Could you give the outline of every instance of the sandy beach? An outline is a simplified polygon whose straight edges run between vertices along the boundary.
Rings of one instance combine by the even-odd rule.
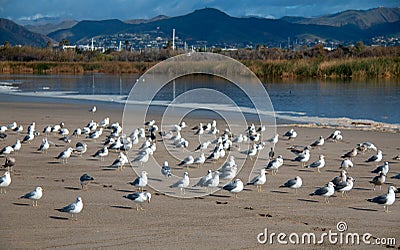
[[[74,154],[65,165],[54,158],[69,145],[59,141],[60,135],[52,134],[47,137],[60,146],[52,146],[46,154],[37,151],[44,135],[40,134],[33,142],[23,145],[19,153],[13,155],[17,162],[11,174],[12,182],[4,194],[0,194],[0,218],[1,222],[0,239],[2,249],[29,248],[58,248],[167,249],[262,249],[272,245],[258,243],[257,236],[267,228],[270,234],[312,233],[320,235],[329,231],[337,232],[337,223],[343,220],[347,225],[347,232],[372,235],[371,242],[378,238],[397,238],[394,247],[400,248],[400,211],[398,202],[389,207],[390,213],[385,213],[383,207],[365,200],[386,193],[389,185],[400,186],[400,180],[389,178],[400,173],[400,161],[391,159],[400,154],[400,133],[346,129],[342,129],[343,142],[327,142],[319,149],[311,149],[311,162],[316,160],[320,154],[325,154],[326,166],[320,173],[309,169],[302,169],[298,163],[290,161],[296,157],[287,148],[292,145],[309,145],[320,136],[328,137],[333,128],[308,128],[294,127],[300,136],[291,141],[280,138],[274,153],[283,156],[284,162],[277,175],[267,174],[267,182],[263,187],[263,192],[258,193],[255,186],[246,186],[236,199],[228,191],[221,190],[212,195],[194,199],[179,199],[164,195],[150,188],[145,189],[153,194],[152,203],[143,205],[146,210],[136,211],[134,203],[121,197],[136,190],[128,183],[137,177],[129,165],[121,171],[108,168],[118,154],[112,151],[104,161],[91,157],[102,145],[103,141],[110,131],[106,130],[98,140],[72,137],[71,146],[82,140],[89,145],[82,159]],[[88,111],[92,105],[53,103],[13,103],[0,101],[0,125],[7,125],[15,121],[24,126],[24,133],[7,132],[7,138],[0,141],[0,149],[25,136],[27,126],[34,121],[40,133],[46,125],[53,125],[63,121],[71,133],[76,128],[85,126],[92,118],[97,122],[108,116],[111,122],[122,121],[122,106],[96,104],[98,110],[93,116]],[[320,197],[308,196],[317,188],[323,186],[340,173],[341,156],[363,141],[370,141],[383,151],[384,161],[389,161],[390,169],[386,184],[380,189],[372,190],[373,185],[368,182],[377,174],[370,173],[377,164],[364,162],[376,152],[370,151],[361,153],[353,159],[355,165],[348,173],[357,181],[348,198],[342,198],[340,193],[335,193],[328,204]],[[79,195],[83,198],[84,208],[75,222],[70,215],[55,210],[73,202]],[[38,207],[32,207],[31,201],[17,198],[33,189],[40,185],[45,191]],[[303,186],[296,195],[293,190],[278,188],[281,184],[298,175],[303,179]],[[205,174],[208,169],[215,169],[223,164],[222,159],[215,164],[206,163],[199,169],[189,169],[189,174],[198,177]],[[171,167],[177,165],[163,148],[161,138],[157,138],[157,160],[169,159]],[[81,190],[79,177],[86,172],[95,178],[95,183],[90,184],[87,191]],[[238,177],[247,182],[253,163],[247,160]],[[267,161],[269,148],[262,150],[256,168],[262,168]],[[317,248],[309,245],[284,245],[274,242],[272,248]],[[345,244],[331,244],[327,240],[318,247],[329,249],[344,248]],[[377,245],[358,245],[350,248],[376,249]],[[277,126],[280,136],[293,126]],[[184,133],[190,140],[195,138],[189,127]],[[197,125],[200,120],[186,120],[190,127]],[[197,145],[193,143],[188,147],[192,152]],[[4,164],[5,158],[0,156],[0,163]],[[7,170],[1,169],[1,175]],[[143,126],[138,120],[138,127]],[[132,149],[137,150],[138,144]]]

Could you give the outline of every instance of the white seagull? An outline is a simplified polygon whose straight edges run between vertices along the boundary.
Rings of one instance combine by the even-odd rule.
[[[264,185],[265,184],[267,179],[266,178],[266,172],[265,168],[261,168],[259,171],[261,172],[246,184],[247,185],[256,185],[257,189],[257,192],[262,192],[262,185]]]
[[[321,154],[319,158],[320,159],[310,164],[305,166],[305,168],[316,168],[319,173],[321,171],[319,170],[325,166],[325,162],[324,155]]]
[[[42,143],[38,149],[38,151],[45,152],[47,153],[47,151],[50,147],[50,145],[47,138],[43,138],[42,141]]]
[[[77,197],[76,201],[62,208],[55,210],[62,212],[69,213],[73,216],[71,217],[74,218],[74,214],[76,215],[75,220],[77,220],[77,214],[81,212],[83,208],[83,202],[81,197]]]
[[[161,171],[162,175],[167,176],[165,177],[170,177],[172,176],[171,169],[169,166],[169,165],[168,161],[164,161],[164,165],[162,166]]]
[[[268,162],[265,167],[266,170],[271,170],[273,175],[277,175],[275,174],[277,173],[279,168],[283,165],[283,158],[280,154],[276,159],[273,160]]]
[[[388,189],[388,193],[384,195],[382,195],[369,199],[367,199],[367,201],[379,204],[384,206],[385,212],[387,213],[389,212],[388,207],[388,206],[392,205],[395,201],[395,192],[397,192],[397,188],[396,188],[393,186],[389,186]]]
[[[296,138],[298,134],[297,133],[293,128],[291,129],[284,134],[283,136],[288,138],[288,140]]]
[[[139,177],[138,177],[132,182],[130,182],[131,185],[138,188],[139,190],[143,192],[143,188],[148,185],[148,176],[147,178],[148,173],[146,171],[142,171]]]
[[[286,182],[282,185],[281,184],[280,188],[288,188],[295,189],[295,193],[297,193],[297,191],[302,185],[302,179],[298,176],[297,176],[293,179],[291,179]]]
[[[309,194],[312,196],[316,195],[325,197],[326,204],[327,203],[329,203],[329,199],[328,198],[333,195],[335,191],[334,186],[335,185],[331,182],[330,182],[324,187],[323,187],[316,189],[313,193]]]
[[[186,171],[185,173],[184,171],[183,178],[178,181],[170,186],[170,188],[180,188],[181,192],[181,193],[185,194],[185,188],[187,188],[190,184],[190,180],[189,175]]]
[[[348,177],[346,181],[339,182],[335,187],[335,191],[343,192],[342,193],[342,198],[344,194],[345,195],[347,196],[347,192],[351,190],[353,187],[355,181],[352,177]]]
[[[237,194],[243,190],[244,186],[243,182],[239,179],[235,179],[235,180],[230,182],[223,186],[223,189],[235,194],[235,198],[237,198]]]
[[[383,157],[382,152],[381,150],[378,150],[377,154],[373,155],[368,159],[367,158],[366,162],[374,162],[378,164],[381,160],[382,162]]]
[[[338,168],[341,169],[346,170],[347,172],[348,168],[349,168],[354,166],[353,162],[349,159],[344,159],[341,163],[340,167]]]
[[[180,166],[185,166],[187,167],[195,162],[194,161],[193,155],[192,157],[191,155],[186,157],[177,165]]]
[[[205,183],[212,178],[212,171],[210,170],[208,170],[207,174],[200,178],[198,182],[192,187],[196,187],[199,186],[201,187],[205,187]]]
[[[5,194],[6,192],[6,190],[4,188],[9,186],[11,183],[11,179],[10,172],[8,171],[6,171],[4,175],[0,177],[0,193],[3,193],[3,189]]]
[[[72,151],[73,153],[73,148],[70,147],[60,153],[56,158],[57,159],[61,159],[61,160],[63,164],[66,163],[67,163],[67,159],[71,156]]]
[[[103,148],[98,150],[95,154],[92,155],[92,157],[100,157],[101,161],[104,161],[104,157],[106,157],[107,156],[109,152],[107,147],[103,147]]]
[[[14,151],[14,150],[12,146],[6,146],[0,151],[0,155],[8,155],[12,152]]]
[[[306,148],[303,153],[299,154],[294,160],[295,161],[301,162],[302,166],[303,168],[305,164],[305,163],[309,161],[310,157],[310,152],[308,148]]]
[[[38,206],[38,200],[42,197],[43,193],[43,191],[42,187],[36,187],[35,190],[32,191],[21,196],[20,198],[29,199],[33,201],[32,206]]]
[[[136,192],[124,196],[122,197],[128,199],[136,203],[136,209],[138,212],[139,208],[141,210],[143,210],[143,206],[142,208],[141,203],[147,202],[150,203],[151,199],[151,194],[148,192]]]
[[[386,175],[388,174],[390,167],[389,169],[389,165],[387,161],[383,163],[385,164],[381,166],[380,166],[370,172],[373,173],[377,173],[381,172],[385,174]]]

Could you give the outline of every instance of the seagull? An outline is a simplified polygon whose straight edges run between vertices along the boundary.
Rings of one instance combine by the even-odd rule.
[[[82,156],[87,150],[87,145],[86,143],[78,142],[77,142],[74,149],[74,152],[80,155],[81,159],[82,157]]]
[[[7,155],[4,165],[4,168],[5,166],[8,170],[9,172],[15,164],[16,161],[14,157],[8,156]]]
[[[162,175],[167,176],[165,177],[170,177],[172,176],[171,169],[169,166],[168,161],[165,161],[163,167],[162,165],[161,171]]]
[[[333,132],[332,132],[328,138],[326,138],[326,140],[330,140],[337,141],[344,139],[343,138],[341,134],[341,131],[337,130]]]
[[[190,182],[189,174],[186,172],[184,172],[183,177],[183,178],[178,181],[170,186],[170,188],[180,188],[181,192],[181,193],[185,194],[185,188],[187,188],[189,186]]]
[[[4,133],[8,130],[7,126],[0,126],[0,133]]]
[[[194,159],[193,164],[196,164],[200,167],[203,163],[204,165],[204,163],[206,159],[204,153],[201,153],[200,156]]]
[[[375,187],[378,186],[380,187],[380,191],[382,186],[386,181],[386,176],[383,172],[379,172],[379,175],[374,177],[370,182],[370,183],[374,184],[373,190],[375,191]]]
[[[0,155],[8,155],[12,152],[14,151],[13,147],[9,146],[4,147],[0,152]]]
[[[335,192],[334,185],[332,182],[330,182],[324,187],[322,187],[317,189],[312,193],[309,195],[312,196],[316,195],[320,196],[324,196],[325,198],[325,202],[328,203],[329,203],[329,201],[328,197],[332,196],[334,193]]]
[[[133,182],[130,182],[131,185],[135,187],[138,187],[139,191],[142,191],[143,193],[143,188],[148,184],[148,180],[147,175],[149,174],[145,171],[142,171],[140,176],[136,178]]]
[[[297,176],[293,179],[291,179],[286,182],[282,185],[281,184],[280,188],[288,188],[295,189],[295,193],[297,193],[297,191],[302,185],[302,179],[298,176]]]
[[[77,197],[76,201],[72,203],[71,204],[59,209],[55,209],[58,210],[56,211],[69,213],[72,215],[72,219],[74,217],[74,213],[76,215],[75,220],[77,220],[77,214],[81,212],[83,208],[83,202],[81,197]]]
[[[373,143],[369,142],[363,142],[359,144],[357,144],[357,147],[361,149],[364,148],[366,149],[364,150],[372,150],[377,151],[377,148]]]
[[[96,106],[94,106],[88,111],[91,112],[93,115],[97,110]]]
[[[207,174],[200,178],[199,181],[192,187],[198,187],[196,186],[204,187],[206,182],[212,178],[212,171],[210,170],[208,170]]]
[[[227,169],[224,171],[219,170],[220,174],[219,173],[219,178],[223,180],[230,180],[234,178],[235,178],[235,177],[237,173],[237,166],[235,163],[235,165],[228,169]]]
[[[149,204],[151,199],[151,194],[148,192],[136,192],[124,196],[122,197],[131,200],[136,203],[136,208],[137,212],[139,209],[142,210],[143,210],[143,208],[140,204],[145,202],[146,200]]]
[[[321,171],[319,170],[325,166],[325,164],[324,155],[321,154],[319,158],[320,159],[310,164],[305,166],[305,168],[316,168],[319,173]]]
[[[14,120],[14,122],[8,125],[7,128],[11,130],[13,130],[18,127],[18,125]]]
[[[16,142],[12,147],[14,152],[16,153],[21,149],[22,145],[19,139],[18,138]]]
[[[324,140],[323,136],[321,136],[309,146],[314,147],[319,147],[324,145],[325,139]]]
[[[103,127],[103,128],[109,126],[110,122],[110,121],[109,117],[105,117],[101,122],[99,122],[98,126]]]
[[[267,170],[272,170],[272,174],[275,175],[276,175],[276,172],[277,174],[279,168],[283,165],[283,158],[280,154],[276,159],[273,160],[268,162],[268,163],[264,168]]]
[[[347,179],[346,171],[345,170],[341,170],[341,172],[339,176],[334,177],[331,181],[334,185],[337,185],[342,182],[345,182]]]
[[[32,191],[21,196],[20,198],[29,199],[33,200],[33,202],[32,206],[38,206],[38,200],[42,197],[43,193],[43,191],[42,187],[38,186],[40,187],[36,187],[35,190]]]
[[[126,155],[122,152],[120,152],[118,156],[111,165],[111,167],[117,168],[120,169],[120,168],[122,169],[125,164],[129,162],[129,161]]]
[[[262,192],[262,185],[265,184],[266,180],[266,172],[265,168],[261,168],[260,171],[261,172],[246,184],[247,185],[256,185],[257,187],[257,192]]]
[[[352,161],[349,159],[344,159],[341,163],[340,167],[338,168],[341,169],[342,169],[347,171],[348,169],[349,168],[354,166]]]
[[[80,178],[80,182],[82,189],[83,190],[87,190],[88,184],[93,181],[94,181],[94,178],[85,173],[86,174],[83,174]]]
[[[387,175],[389,171],[389,165],[387,161],[383,163],[385,164],[381,166],[380,166],[370,172],[373,173],[377,173],[381,172],[385,174],[383,175]]]
[[[273,138],[269,139],[268,138],[268,142],[270,142],[273,146],[274,148],[275,146],[279,140],[279,134],[276,134]]]
[[[291,129],[284,134],[283,136],[288,138],[288,140],[296,138],[298,134],[297,133],[293,128]]]
[[[132,160],[132,162],[140,162],[140,165],[143,166],[143,164],[148,162],[150,153],[151,153],[151,149],[149,148],[147,148],[144,152],[143,154],[139,154],[137,157]]]
[[[47,154],[47,151],[50,147],[50,145],[47,138],[43,138],[42,140],[42,144],[40,146],[37,151],[46,152]]]
[[[268,155],[270,160],[271,159],[275,156],[274,148],[272,147],[271,147]]]
[[[346,181],[342,181],[338,183],[335,187],[335,191],[343,192],[342,193],[342,198],[344,194],[345,195],[347,196],[347,192],[351,190],[353,187],[355,181],[352,177],[348,177]]]
[[[92,157],[100,157],[101,161],[104,161],[104,157],[106,157],[107,156],[109,152],[107,147],[103,147],[103,148],[98,150],[95,154],[92,155]]]
[[[256,144],[253,144],[252,148],[251,148],[248,150],[242,152],[242,153],[247,154],[250,158],[251,161],[252,159],[252,157],[256,155],[258,151],[257,148]]]
[[[154,125],[155,124],[155,120],[150,120],[144,123],[145,126],[149,126],[149,127]]]
[[[73,152],[73,148],[69,147],[69,148],[61,152],[56,158],[57,159],[61,159],[63,164],[66,163],[67,163],[67,159],[70,157],[72,152]]]
[[[357,156],[358,150],[357,152],[357,148],[353,148],[352,150],[342,155],[341,158],[350,158],[352,161],[354,157]]]
[[[202,143],[193,151],[195,151],[202,150],[200,151],[206,150],[211,143],[210,141],[207,141]]]
[[[208,188],[212,188],[210,189],[217,187],[218,187],[220,180],[219,175],[220,175],[219,171],[214,171],[212,176],[213,177],[209,179],[209,180],[205,182],[203,186],[207,187]]]
[[[52,127],[48,125],[49,126],[47,126],[43,129],[43,133],[49,135],[51,133]]]
[[[383,158],[382,151],[380,150],[378,150],[377,154],[371,156],[370,158],[365,161],[367,162],[372,162],[379,163]]]
[[[303,154],[306,149],[310,150],[311,148],[310,146],[306,146],[302,147],[303,146],[292,145],[294,146],[291,146],[288,148],[291,152],[292,153],[296,155],[297,156],[301,154]]]
[[[396,175],[391,177],[391,178],[396,179],[400,179],[400,173]]]
[[[4,175],[0,177],[0,194],[3,193],[3,189],[5,194],[6,192],[6,190],[4,188],[9,186],[11,183],[11,179],[10,172],[8,171],[6,171]]]
[[[243,182],[239,179],[235,179],[235,180],[230,182],[223,186],[223,189],[235,194],[235,198],[237,198],[237,194],[242,191],[244,187]]]
[[[304,167],[304,165],[308,160],[309,162],[310,156],[310,152],[308,148],[306,148],[303,153],[297,156],[294,160],[295,161],[301,162],[302,163],[302,167]]]
[[[192,157],[191,155],[186,157],[177,165],[180,166],[185,166],[187,167],[195,162],[194,161],[193,155]]]
[[[385,212],[387,213],[389,212],[388,207],[388,206],[392,205],[395,201],[395,192],[397,192],[397,189],[393,186],[389,186],[388,189],[388,193],[384,195],[382,195],[369,199],[367,199],[367,201],[375,203],[382,205],[384,205]]]
[[[0,133],[0,139],[3,140],[7,138],[7,134],[3,133]]]

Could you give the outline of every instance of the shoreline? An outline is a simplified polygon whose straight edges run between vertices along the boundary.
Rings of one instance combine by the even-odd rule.
[[[396,133],[400,133],[400,124],[387,123],[364,119],[353,119],[346,117],[323,117],[307,116],[302,113],[295,116],[295,114],[285,111],[274,111],[277,126],[288,126],[311,127],[328,128],[369,130]],[[109,95],[80,95],[74,92],[18,92],[10,90],[12,91],[0,93],[0,96],[3,102],[21,102],[50,103],[83,104],[98,104],[123,109],[126,103],[127,96]],[[152,107],[159,106],[156,108],[152,110],[158,113],[162,113],[166,107],[170,105],[168,102],[154,101],[152,103]],[[242,113],[249,115],[248,119],[251,121],[257,121],[257,119],[250,118],[256,114],[254,110],[244,107],[240,107]],[[216,110],[223,111],[228,111],[227,107],[212,107]],[[130,105],[138,105],[138,108],[144,105],[143,103],[135,102]],[[205,118],[211,114],[207,113],[208,114],[199,115],[199,118]],[[196,104],[192,104],[194,110],[196,108]],[[179,109],[179,106],[174,107]]]

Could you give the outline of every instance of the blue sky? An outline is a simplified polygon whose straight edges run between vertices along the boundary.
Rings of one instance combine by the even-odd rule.
[[[298,0],[203,0],[199,1],[187,0],[80,0],[0,0],[0,17],[11,19],[15,21],[31,20],[40,17],[52,17],[64,19],[87,20],[100,20],[116,18],[122,20],[142,18],[151,18],[161,14],[169,16],[176,16],[186,14],[198,9],[209,7],[217,8],[227,13],[232,16],[240,17],[245,16],[256,16],[274,18],[279,18],[286,15],[295,16],[305,16],[309,17],[335,13],[350,9],[364,10],[381,6],[390,7],[400,7],[400,0],[394,0]]]

